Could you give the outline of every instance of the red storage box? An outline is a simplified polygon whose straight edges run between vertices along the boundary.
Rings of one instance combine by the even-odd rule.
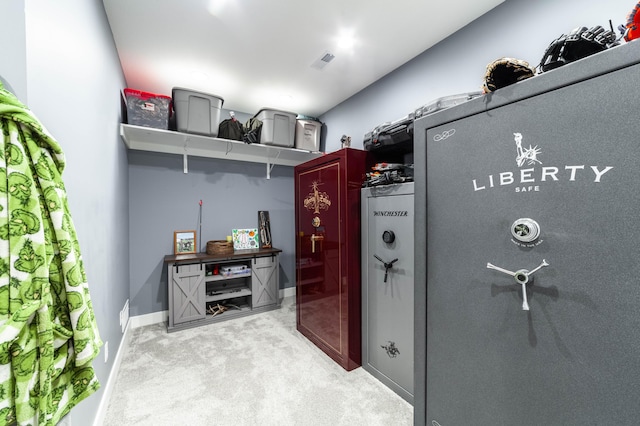
[[[124,91],[127,109],[127,123],[135,125],[163,129],[168,129],[169,119],[171,111],[171,105],[172,97],[126,88]]]

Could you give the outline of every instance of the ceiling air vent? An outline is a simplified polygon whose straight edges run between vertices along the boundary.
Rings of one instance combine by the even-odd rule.
[[[332,54],[327,51],[325,51],[321,57],[315,61],[314,62],[311,66],[313,68],[321,70],[336,57]]]

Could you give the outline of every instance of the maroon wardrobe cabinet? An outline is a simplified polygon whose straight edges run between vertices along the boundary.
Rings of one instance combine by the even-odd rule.
[[[296,290],[297,330],[311,341],[346,370],[351,370],[361,365],[360,216],[360,191],[366,170],[368,155],[367,151],[345,148],[295,167]]]

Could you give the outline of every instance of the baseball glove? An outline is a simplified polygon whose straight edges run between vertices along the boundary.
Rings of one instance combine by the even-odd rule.
[[[589,29],[585,27],[580,27],[573,30],[567,35],[563,34],[555,40],[550,43],[543,56],[537,68],[542,72],[551,70],[566,64],[605,50],[618,44],[615,33],[600,26],[596,26]]]
[[[482,88],[484,93],[491,92],[498,89],[515,83],[533,76],[536,71],[531,67],[527,61],[512,58],[504,57],[494,61],[487,65]]]
[[[627,42],[640,37],[640,13],[638,13],[640,6],[640,2],[638,2],[632,10],[627,14],[625,26],[621,28],[624,38]]]

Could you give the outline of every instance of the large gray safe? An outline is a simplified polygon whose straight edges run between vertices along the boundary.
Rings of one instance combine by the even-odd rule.
[[[361,189],[362,266],[362,367],[407,401],[413,403],[414,326],[414,253],[414,182],[370,187]]]
[[[640,251],[640,122],[637,110],[640,93],[640,42],[633,41],[486,95],[462,105],[418,120],[415,126],[416,209],[416,322],[415,425],[636,425],[640,418]]]

